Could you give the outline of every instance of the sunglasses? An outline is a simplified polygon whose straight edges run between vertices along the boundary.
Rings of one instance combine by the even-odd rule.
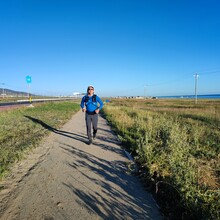
[[[89,88],[88,90],[95,90],[93,88]]]

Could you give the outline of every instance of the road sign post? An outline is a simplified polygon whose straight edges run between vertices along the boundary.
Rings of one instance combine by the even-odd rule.
[[[30,91],[30,85],[32,81],[32,80],[31,76],[27,75],[29,76],[26,76],[26,81],[28,85],[28,94],[30,105],[29,107],[33,107],[32,103],[32,99]]]

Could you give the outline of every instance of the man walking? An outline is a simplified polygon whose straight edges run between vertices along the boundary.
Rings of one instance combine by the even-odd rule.
[[[94,94],[94,87],[90,85],[87,89],[87,95],[84,96],[81,101],[81,107],[83,112],[86,112],[85,120],[86,120],[87,133],[89,141],[89,145],[92,144],[92,139],[91,128],[91,124],[93,127],[93,139],[97,138],[96,137],[98,121],[98,114],[100,110],[101,110],[103,106],[103,102],[102,101],[98,96]]]

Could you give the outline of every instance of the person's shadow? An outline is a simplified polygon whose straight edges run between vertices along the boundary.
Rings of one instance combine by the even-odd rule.
[[[60,130],[52,127],[41,120],[27,115],[25,115],[23,116],[29,119],[35,123],[39,124],[44,128],[57,134],[62,135],[66,137],[68,137],[82,142],[87,143],[87,137],[85,136],[74,133],[73,133],[66,131]]]

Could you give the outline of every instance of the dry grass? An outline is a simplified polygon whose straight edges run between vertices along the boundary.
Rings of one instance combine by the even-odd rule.
[[[36,146],[43,137],[53,128],[57,128],[66,122],[75,112],[79,110],[79,104],[71,102],[59,102],[55,103],[51,102],[44,104],[39,104],[32,108],[22,107],[18,109],[12,109],[1,111],[0,118],[0,179],[6,175],[9,168],[11,164],[23,157],[24,152]]]
[[[180,202],[184,208],[183,214],[178,217],[193,215],[196,219],[202,216],[206,218],[220,218],[219,210],[220,206],[218,202],[220,198],[219,184],[220,178],[220,100],[200,100],[199,104],[195,105],[192,100],[129,100],[115,99],[105,107],[104,111],[108,120],[112,123],[112,125],[121,138],[123,144],[133,155],[140,166],[146,170],[150,179],[154,179],[155,183],[160,182],[166,183],[178,191],[181,199]]]

